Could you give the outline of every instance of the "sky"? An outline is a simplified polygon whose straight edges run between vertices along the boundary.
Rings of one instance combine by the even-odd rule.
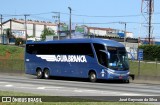
[[[64,22],[69,23],[69,11],[68,7],[71,7],[72,11],[72,23],[74,24],[83,25],[83,24],[88,26],[95,27],[111,28],[115,29],[124,30],[125,27],[124,24],[119,24],[122,22],[126,22],[126,30],[133,33],[135,38],[139,37],[144,38],[148,36],[147,32],[148,32],[146,27],[142,24],[142,25],[139,23],[145,23],[145,19],[141,13],[141,6],[142,0],[1,0],[0,12],[3,16],[3,21],[4,21],[11,18],[24,19],[24,14],[29,14],[31,15],[27,17],[27,19],[47,21],[56,22],[54,21],[58,20],[52,17],[58,15],[54,13],[51,12],[60,12],[60,18],[61,22]],[[160,39],[160,18],[159,20],[160,12],[160,0],[154,0],[154,9],[153,18],[152,22],[154,23],[153,26],[153,35],[156,39]]]

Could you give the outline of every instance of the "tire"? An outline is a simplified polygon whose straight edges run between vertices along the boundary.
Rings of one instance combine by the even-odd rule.
[[[96,82],[97,80],[97,76],[95,72],[90,72],[89,75],[90,82]]]
[[[129,84],[130,82],[130,80],[122,80],[122,83],[126,83]]]
[[[126,80],[126,83],[130,83],[130,80]]]
[[[50,77],[50,73],[49,69],[45,69],[44,72],[44,77],[45,79],[49,79]]]
[[[41,69],[37,69],[36,73],[37,79],[42,79],[43,77],[43,73]]]

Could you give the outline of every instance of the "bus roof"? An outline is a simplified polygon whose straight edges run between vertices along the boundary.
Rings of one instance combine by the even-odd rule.
[[[124,45],[116,41],[107,39],[97,38],[91,38],[89,39],[85,38],[81,38],[79,39],[70,39],[56,40],[48,41],[34,42],[27,42],[27,44],[49,44],[56,43],[54,44],[59,43],[96,43],[103,44],[107,46],[123,47],[124,47]]]

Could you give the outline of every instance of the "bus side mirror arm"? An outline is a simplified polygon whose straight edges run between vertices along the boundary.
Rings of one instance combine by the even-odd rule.
[[[100,50],[100,51],[105,53],[107,55],[107,59],[110,59],[110,53],[104,50]]]
[[[108,52],[107,51],[108,59],[110,59],[110,53]]]

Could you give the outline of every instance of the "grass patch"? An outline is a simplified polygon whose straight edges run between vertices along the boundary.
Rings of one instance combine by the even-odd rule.
[[[22,59],[0,59],[0,69],[1,67],[0,71],[7,72],[24,72],[24,60]]]
[[[16,46],[4,45],[0,45],[0,58],[6,59],[4,58],[9,59],[24,59],[23,55],[24,57],[24,48]]]
[[[160,64],[152,63],[144,62],[140,62],[140,75],[145,76],[160,76]],[[138,71],[139,67],[138,69],[139,63],[134,61],[130,61],[130,72],[136,75],[138,75]]]
[[[82,99],[77,99],[76,98],[77,102],[50,102],[36,103],[2,103],[2,105],[149,105],[151,104],[136,103],[121,102],[79,102],[77,101]],[[39,95],[24,93],[14,92],[6,91],[0,91],[0,96],[37,96]],[[64,99],[64,97],[56,97],[60,99],[58,100],[64,100]],[[71,100],[69,99],[75,100],[75,98],[66,98],[68,97],[65,98],[67,101],[67,99]],[[1,105],[1,102],[0,104]]]
[[[0,96],[36,96],[38,95],[27,93],[17,92],[9,91],[0,91]]]
[[[8,73],[12,72],[14,73],[17,72],[24,72],[24,48],[22,47],[7,45],[0,45],[0,71],[3,72],[10,72]]]

